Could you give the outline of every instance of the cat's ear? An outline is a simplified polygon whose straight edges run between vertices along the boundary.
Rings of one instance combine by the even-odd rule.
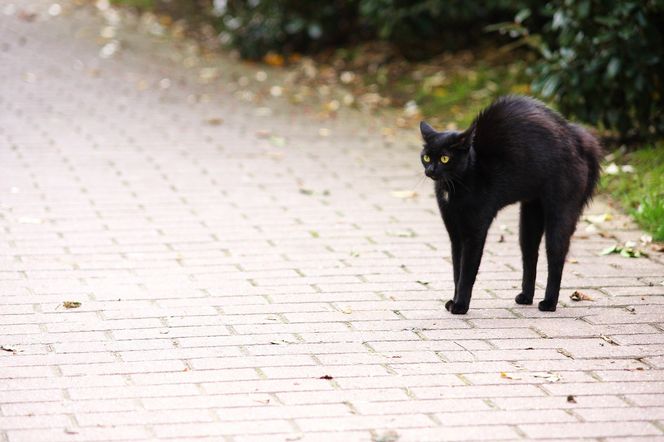
[[[437,133],[429,124],[424,121],[420,121],[420,129],[422,136],[425,140],[427,140],[431,137]]]
[[[455,149],[460,150],[468,150],[471,146],[474,133],[473,131],[468,131],[460,133],[457,142],[454,146]]]

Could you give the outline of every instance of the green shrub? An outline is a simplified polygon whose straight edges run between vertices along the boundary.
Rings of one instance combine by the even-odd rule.
[[[271,51],[281,54],[317,50],[329,45],[346,43],[357,28],[357,0],[339,0],[319,2],[292,0],[229,0],[215,2],[214,13],[219,16],[220,24],[225,31],[222,35],[225,42],[237,48],[243,57],[257,59]]]
[[[226,30],[223,37],[224,41],[239,49],[243,57],[258,58],[270,51],[281,53],[317,50],[325,47],[376,38],[392,42],[406,57],[419,58],[433,55],[445,49],[458,49],[477,42],[485,25],[513,16],[519,9],[528,5],[530,1],[496,0],[485,1],[475,0],[338,0],[319,2],[295,0],[216,0],[214,10],[218,16],[221,28]]]
[[[519,9],[528,6],[527,1],[493,0],[488,1],[472,0],[359,0],[360,14],[364,22],[374,29],[378,37],[391,42],[401,49],[403,54],[410,58],[425,58],[446,49],[460,49],[478,42],[483,35],[483,28],[487,25],[514,15]]]
[[[541,31],[540,49],[543,57],[533,70],[536,77],[532,88],[544,97],[555,99],[561,111],[589,123],[618,131],[622,138],[649,138],[664,135],[664,0],[555,0],[548,3],[541,12],[550,19]],[[531,31],[540,31],[531,26]]]

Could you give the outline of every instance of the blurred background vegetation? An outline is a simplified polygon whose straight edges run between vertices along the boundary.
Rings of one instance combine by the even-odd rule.
[[[413,117],[423,116],[450,127],[468,125],[478,110],[497,96],[512,92],[537,96],[571,118],[594,127],[609,146],[627,145],[610,160],[618,164],[618,173],[605,174],[602,184],[604,190],[613,193],[631,213],[659,239],[664,240],[664,85],[664,0],[332,0],[318,2],[295,0],[111,0],[115,2],[179,19],[185,17],[194,29],[204,25],[217,43],[231,48],[243,58],[280,66],[300,62],[305,54],[321,66],[333,70],[338,84],[370,93],[393,105],[405,107]],[[631,163],[627,169],[619,166]]]

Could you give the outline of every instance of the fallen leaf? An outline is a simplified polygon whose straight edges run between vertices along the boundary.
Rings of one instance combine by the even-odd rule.
[[[664,243],[656,243],[658,244],[653,244],[651,247],[652,250],[656,252],[664,252]]]
[[[509,374],[505,372],[501,372],[500,375],[501,378],[515,380],[521,380],[522,378],[523,377],[513,374]]]
[[[64,301],[63,303],[63,307],[67,309],[73,309],[78,308],[81,306],[81,302],[75,301]]]
[[[341,312],[345,314],[352,314],[352,310],[351,307],[347,306],[345,307],[340,309]]]
[[[621,344],[619,344],[610,337],[605,335],[600,335],[600,338],[612,345],[620,346],[619,345]]]
[[[391,192],[392,196],[402,199],[412,199],[417,197],[418,196],[417,192],[416,192],[412,190],[396,190]]]
[[[499,238],[497,242],[499,243],[503,243],[505,242],[505,238],[503,234],[502,233],[499,237]]]
[[[273,146],[278,147],[284,147],[286,144],[286,139],[283,137],[273,135],[269,137],[269,141]]]
[[[313,195],[314,193],[314,191],[310,189],[304,188],[300,188],[299,191],[301,194],[308,195]]]
[[[399,434],[395,431],[394,430],[390,430],[382,434],[372,437],[371,441],[374,442],[397,442],[400,438]]]
[[[420,280],[416,280],[417,283],[423,285],[423,286],[427,286],[431,283],[428,281]]]
[[[215,118],[210,118],[206,120],[206,122],[208,125],[217,126],[222,125],[224,121],[222,118],[214,117]]]
[[[16,349],[9,347],[0,345],[0,350],[2,351],[9,352],[14,354],[18,351]]]
[[[310,233],[310,235],[314,238],[319,238],[320,236],[320,235],[317,231],[313,230],[312,230],[308,232]]]
[[[567,402],[570,403],[577,403],[576,398],[575,400],[575,396],[571,395],[568,395],[567,398]]]
[[[619,253],[619,247],[616,245],[611,246],[607,247],[600,252],[600,255],[603,256],[608,255],[614,253]]]
[[[328,375],[324,375],[318,378],[321,379],[326,380],[330,380],[335,379],[332,376]]]
[[[582,301],[594,301],[594,299],[588,295],[580,291],[574,291],[572,295],[570,295],[570,299],[577,302]]]
[[[537,373],[533,375],[534,377],[538,378],[542,378],[551,383],[560,381],[561,377],[557,374],[549,372],[545,372],[547,373]]]
[[[412,238],[418,236],[412,231],[400,230],[398,231],[386,231],[386,235],[395,237]]]
[[[608,213],[602,213],[604,214],[596,215],[589,215],[585,217],[585,220],[593,224],[597,224],[604,223],[604,222],[612,220],[613,218],[612,214]]]
[[[571,353],[566,350],[562,348],[558,348],[556,351],[561,354],[571,359],[575,359]]]
[[[27,22],[31,22],[35,20],[37,16],[37,14],[33,12],[29,12],[25,10],[20,10],[17,15],[18,18],[22,20]]]

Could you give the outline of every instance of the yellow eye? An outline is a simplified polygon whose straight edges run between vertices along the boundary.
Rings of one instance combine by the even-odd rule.
[[[423,155],[423,157],[422,158],[425,163],[429,163],[430,161],[430,157],[427,155]]]
[[[444,155],[445,156],[441,156],[440,161],[444,164],[448,163],[450,158],[449,157]]]

